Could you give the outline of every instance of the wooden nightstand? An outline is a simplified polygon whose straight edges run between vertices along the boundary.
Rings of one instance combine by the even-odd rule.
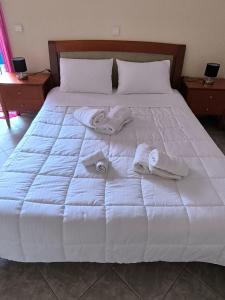
[[[0,100],[1,104],[8,126],[10,127],[9,111],[17,111],[18,114],[26,112],[35,112],[39,111],[41,107],[44,102],[48,90],[50,74],[41,73],[28,75],[28,80],[23,80],[25,81],[18,80],[15,73],[5,73],[2,75],[0,75]]]
[[[184,77],[183,82],[182,92],[189,106],[195,115],[199,116],[206,115],[225,116],[225,79],[216,79],[214,85],[205,85],[203,79],[198,78]]]

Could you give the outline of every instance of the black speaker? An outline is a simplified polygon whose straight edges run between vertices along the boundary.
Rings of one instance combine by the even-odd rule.
[[[27,74],[23,74],[27,71],[27,68],[25,58],[21,57],[16,57],[12,59],[13,66],[15,71],[17,74],[18,79],[22,80],[27,79]]]
[[[205,74],[203,74],[207,77],[205,81],[206,84],[213,84],[214,82],[214,78],[216,78],[217,77],[220,66],[220,64],[214,63],[208,63],[205,70]]]

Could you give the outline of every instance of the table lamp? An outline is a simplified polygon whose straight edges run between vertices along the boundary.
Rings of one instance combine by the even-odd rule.
[[[15,71],[17,74],[17,78],[20,80],[24,80],[28,79],[28,77],[26,73],[27,69],[25,58],[21,57],[16,57],[12,59],[13,66]]]
[[[217,76],[220,66],[220,64],[214,63],[208,63],[206,67],[205,74],[204,73],[205,77],[206,75],[205,84],[214,84],[214,80]]]

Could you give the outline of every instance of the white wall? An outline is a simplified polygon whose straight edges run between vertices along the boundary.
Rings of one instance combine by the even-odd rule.
[[[57,39],[112,39],[135,40],[169,42],[178,43],[185,43],[187,47],[184,70],[184,75],[201,76],[207,62],[217,62],[223,64],[219,76],[225,76],[225,0],[219,0],[63,0],[3,0],[2,3],[5,14],[8,30],[14,56],[25,56],[29,67],[30,71],[37,71],[49,66],[47,41]],[[121,25],[121,36],[114,38],[111,34],[113,25]],[[14,24],[24,24],[24,33],[15,33]]]

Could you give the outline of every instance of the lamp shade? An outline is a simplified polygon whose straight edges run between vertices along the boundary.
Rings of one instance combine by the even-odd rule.
[[[21,57],[16,57],[12,59],[13,66],[16,73],[22,73],[27,71],[27,68],[25,58]]]
[[[218,72],[220,67],[220,64],[214,63],[208,63],[206,67],[205,74],[206,77],[210,77],[214,78],[217,77]]]

